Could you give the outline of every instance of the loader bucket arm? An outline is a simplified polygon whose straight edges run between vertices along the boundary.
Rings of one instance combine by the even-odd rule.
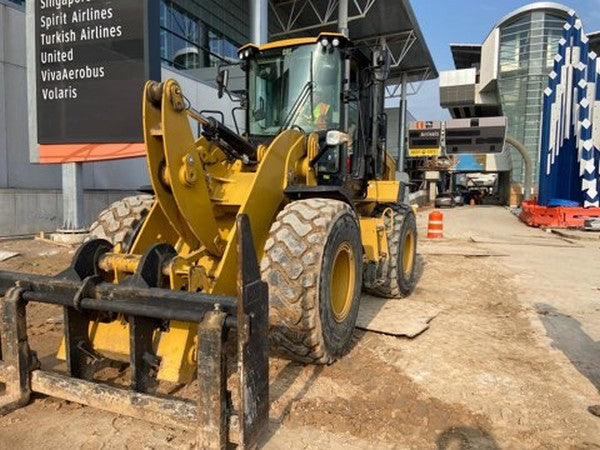
[[[228,441],[236,442],[242,449],[255,448],[268,420],[268,292],[266,284],[261,281],[249,220],[244,214],[237,217],[238,288],[237,297],[144,287],[142,282],[117,285],[102,281],[101,259],[111,250],[107,241],[95,240],[84,244],[75,255],[71,268],[56,277],[7,272],[0,272],[0,295],[5,295],[0,312],[2,323],[0,365],[0,382],[6,383],[6,391],[0,398],[0,414],[27,405],[32,391],[174,427],[191,427],[196,430],[198,447],[208,449],[224,449]],[[151,394],[147,373],[153,369],[152,337],[159,321],[174,320],[198,324],[197,353],[198,390],[195,401],[158,397]],[[124,314],[129,321],[131,382],[129,389],[114,387],[94,380],[89,370],[94,360],[89,345],[87,329],[99,312]],[[26,321],[26,307],[31,301],[63,306],[67,363],[67,374],[41,370],[35,353],[29,346]],[[237,345],[237,388],[240,401],[236,410],[228,399],[226,372],[227,358],[223,348],[229,333]],[[161,261],[148,253],[145,264],[141,264],[132,279],[143,280],[159,268],[151,266]]]
[[[143,105],[143,114],[144,136],[146,146],[149,175],[158,202],[168,221],[190,248],[196,249],[202,244],[213,256],[221,256],[225,245],[218,229],[203,169],[185,110],[185,101],[179,84],[172,79],[160,84],[152,81],[146,83]]]

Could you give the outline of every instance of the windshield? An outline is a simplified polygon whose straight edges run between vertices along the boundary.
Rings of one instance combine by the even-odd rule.
[[[340,118],[341,65],[339,51],[333,47],[326,48],[317,43],[290,48],[268,50],[260,53],[249,64],[249,129],[251,135],[276,135],[282,127],[287,128],[298,127],[307,132],[339,128]]]

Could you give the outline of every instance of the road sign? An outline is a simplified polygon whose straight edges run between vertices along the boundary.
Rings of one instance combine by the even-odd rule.
[[[39,0],[28,4],[28,22],[35,24],[28,32],[32,37],[28,44],[34,51],[28,54],[34,55],[35,61],[29,61],[36,70],[29,83],[30,94],[35,100],[35,107],[30,118],[34,131],[30,139],[39,153],[39,162],[85,161],[133,156],[144,153],[142,132],[141,97],[145,81],[150,78],[160,79],[158,2],[151,0]]]

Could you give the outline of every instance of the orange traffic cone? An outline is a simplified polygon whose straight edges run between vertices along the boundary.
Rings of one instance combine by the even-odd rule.
[[[439,238],[443,238],[443,214],[438,211],[434,211],[429,214],[428,229],[427,238],[432,239]]]

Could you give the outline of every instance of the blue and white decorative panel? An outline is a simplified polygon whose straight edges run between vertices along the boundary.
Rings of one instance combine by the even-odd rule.
[[[581,24],[574,11],[571,11],[554,61],[553,70],[549,76],[549,85],[544,94],[544,100],[541,133],[540,176],[538,204],[545,206],[571,206],[600,207],[600,196],[598,191],[600,179],[600,86],[600,64],[595,52],[589,52],[588,41]]]

